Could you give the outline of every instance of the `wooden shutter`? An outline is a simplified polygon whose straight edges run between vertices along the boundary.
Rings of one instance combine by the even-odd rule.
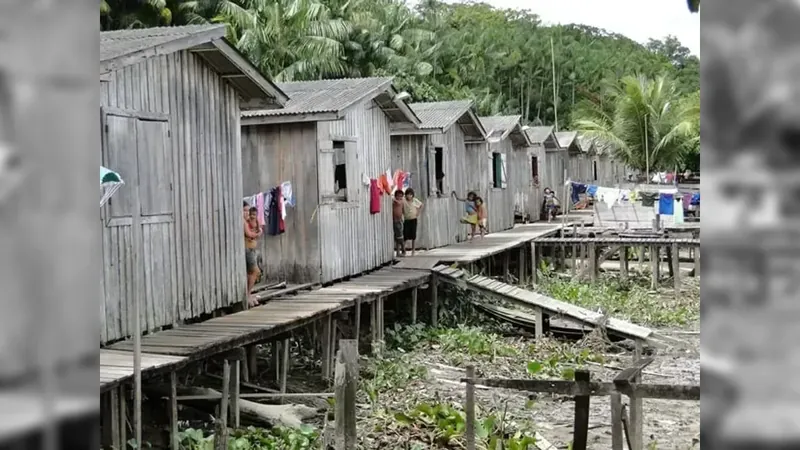
[[[507,171],[506,154],[500,153],[500,160],[501,161],[500,168],[500,180],[501,188],[507,188]]]
[[[115,115],[105,115],[106,149],[104,161],[106,166],[121,174],[129,187],[139,186],[138,176],[137,145],[137,118]],[[133,213],[133,189],[127,188],[118,191],[109,201],[107,205],[107,219],[130,217]]]
[[[428,194],[430,196],[435,196],[437,192],[436,173],[436,155],[435,148],[432,144],[427,147],[427,170],[429,191]]]
[[[173,198],[173,171],[172,154],[169,150],[169,127],[167,121],[139,120],[137,124],[138,157],[139,175],[139,189],[141,212],[143,216],[171,215],[174,211]]]
[[[322,140],[319,142],[318,163],[318,174],[320,203],[332,202],[335,196],[334,187],[334,155],[333,144],[331,140]]]

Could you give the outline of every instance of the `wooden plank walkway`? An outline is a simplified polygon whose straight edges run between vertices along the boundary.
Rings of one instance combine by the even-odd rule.
[[[133,363],[133,353],[129,351],[125,351],[105,349],[100,349],[100,387],[101,393],[111,389],[133,377],[134,372]],[[174,370],[188,363],[188,358],[175,356],[143,353],[141,356],[141,363],[142,373],[149,373],[158,372],[159,369],[166,370]]]
[[[472,276],[461,270],[443,266],[438,266],[432,270],[440,275],[440,280],[467,289],[471,289],[529,307],[539,308],[546,314],[557,317],[561,316],[576,321],[587,324],[593,327],[603,324],[608,333],[625,338],[644,341],[652,339],[654,335],[652,330],[632,323],[612,318],[607,318],[601,314],[527,290],[489,278],[478,275]]]
[[[305,291],[292,295],[277,296],[264,305],[241,312],[170,330],[163,331],[142,337],[142,353],[180,356],[196,360],[237,348],[266,340],[312,322],[334,312],[348,308],[358,301],[364,303],[427,283],[430,277],[430,271],[399,270],[392,268],[385,268],[332,286],[312,291]],[[133,341],[124,341],[108,347],[111,349],[132,352]]]
[[[421,269],[430,270],[440,263],[471,263],[503,252],[529,242],[535,239],[550,236],[563,227],[560,217],[558,221],[550,223],[544,222],[517,225],[513,229],[491,233],[483,238],[477,238],[470,242],[463,242],[425,251],[420,251],[414,256],[403,257],[394,267],[400,269]],[[567,217],[566,226],[571,228],[573,223],[591,223],[591,214],[580,214]]]

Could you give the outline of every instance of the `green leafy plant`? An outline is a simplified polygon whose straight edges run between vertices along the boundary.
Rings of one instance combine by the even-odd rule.
[[[275,427],[271,429],[267,429],[252,427],[242,429],[232,430],[229,436],[228,445],[228,450],[303,450],[316,448],[319,436],[316,430],[311,426],[303,425],[298,428]],[[214,445],[214,434],[205,436],[203,430],[193,429],[185,429],[178,434],[181,450],[212,450]]]
[[[425,378],[427,374],[426,368],[413,363],[407,354],[395,351],[385,354],[378,358],[371,359],[363,371],[361,382],[361,390],[365,392],[371,402],[376,403],[382,393],[390,389],[403,388],[413,381]]]
[[[545,357],[527,362],[526,369],[527,373],[533,377],[552,378],[559,378],[567,380],[574,380],[575,369],[584,367],[590,362],[599,363],[603,363],[603,359],[601,355],[597,355],[587,348],[579,349],[564,343],[560,343],[556,341],[551,341],[545,344],[541,344],[542,348],[536,348],[537,345],[531,346],[531,353],[541,354]]]

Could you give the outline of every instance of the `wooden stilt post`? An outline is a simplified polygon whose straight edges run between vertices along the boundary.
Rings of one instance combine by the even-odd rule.
[[[274,375],[274,380],[279,383],[280,381],[280,342],[276,340],[276,341],[271,342],[272,352],[271,357],[272,365],[271,370]]]
[[[290,340],[291,339],[287,338],[283,340],[281,347],[282,347],[282,356],[280,380],[280,393],[285,394],[287,391],[288,371],[290,351]],[[281,403],[283,403],[284,399],[282,396]]]
[[[178,425],[178,413],[177,390],[177,372],[173,371],[170,375],[170,412],[169,416],[170,422],[170,434],[171,450],[180,450],[179,432]]]
[[[120,421],[120,412],[119,393],[117,389],[113,389],[102,396],[104,405],[104,409],[108,412],[102,415],[102,425],[103,433],[101,437],[101,445],[105,448],[120,448],[120,437],[119,433]]]
[[[354,338],[357,344],[360,342],[361,326],[361,299],[357,297],[355,304],[355,334]]]
[[[598,267],[597,248],[596,244],[593,242],[588,245],[588,253],[590,272],[591,281],[596,282],[598,278]]]
[[[432,305],[431,320],[431,324],[434,328],[438,326],[438,311],[439,307],[438,296],[438,274],[434,273],[431,276],[430,286],[431,292],[431,301]]]
[[[215,423],[214,444],[214,450],[228,450],[228,431],[227,422],[229,398],[230,372],[230,364],[228,359],[223,359],[223,375],[219,415]]]
[[[530,247],[531,251],[531,283],[534,285],[538,284],[537,271],[539,265],[538,250],[535,242],[531,241]]]
[[[504,280],[508,283],[510,283],[511,279],[510,272],[510,251],[506,251],[504,252],[503,253],[503,276]]]
[[[331,341],[330,343],[332,332],[332,315],[328,314],[323,319],[322,344],[321,367],[322,377],[325,381],[329,379],[331,358]]]
[[[251,378],[253,379],[257,378],[258,374],[258,370],[257,363],[258,365],[257,350],[257,345],[254,344],[246,347],[246,363],[242,372],[243,379],[245,382],[249,382]]]
[[[475,385],[469,380],[466,384],[465,420],[465,428],[466,446],[467,450],[476,450],[475,421]],[[466,378],[471,379],[475,379],[475,367],[469,364],[466,368]]]
[[[623,450],[624,440],[623,434],[622,413],[622,397],[620,393],[616,392],[611,394],[610,398],[611,416],[612,450]]]
[[[526,260],[525,250],[527,248],[523,245],[518,248],[518,283],[524,287],[527,275],[525,264]]]
[[[378,338],[377,307],[377,301],[373,300],[370,304],[370,334],[371,338],[370,345],[371,351],[374,355],[378,350],[377,345]]]
[[[127,398],[127,390],[123,384],[119,388],[119,393],[118,397],[119,403],[119,418],[120,422],[119,427],[119,436],[121,448],[126,448],[127,444],[128,417]]]
[[[624,280],[627,280],[629,275],[628,274],[629,267],[628,260],[628,246],[622,246],[619,253],[621,278]]]
[[[358,362],[358,352],[357,343],[352,340],[342,340],[336,357],[334,382],[335,398],[335,450],[355,450],[357,446],[356,400],[358,389],[358,377],[359,373]]]
[[[587,450],[588,436],[590,401],[590,395],[574,396],[574,416],[573,441],[572,450]],[[575,381],[587,386],[590,381],[590,373],[586,370],[576,370],[575,375]]]
[[[412,305],[411,312],[411,318],[412,324],[416,324],[417,320],[418,297],[418,287],[414,287],[411,292],[411,301]]]
[[[541,308],[534,308],[535,322],[535,340],[540,341],[544,336],[544,332],[545,326],[544,321],[544,316],[543,312]]]
[[[234,428],[238,428],[240,425],[240,414],[239,405],[241,366],[242,361],[238,360],[232,360],[229,362],[230,366],[230,387],[229,391],[230,395],[230,422]]]
[[[655,290],[658,289],[659,284],[660,272],[660,248],[654,245],[650,247],[651,269],[652,274],[651,279],[651,289]]]
[[[378,329],[377,331],[379,343],[382,347],[384,339],[385,328],[384,324],[385,314],[385,297],[380,297],[377,299],[378,317],[377,315]]]
[[[699,278],[700,274],[700,265],[701,267],[700,258],[700,247],[695,247],[694,250],[694,276]]]
[[[630,397],[630,418],[629,422],[630,426],[631,441],[633,445],[633,450],[643,450],[643,438],[642,431],[643,417],[642,398],[634,395]],[[633,364],[637,364],[642,357],[642,344],[641,340],[636,340],[635,345],[635,350],[633,356]],[[638,384],[641,383],[641,372],[638,373],[633,382]]]
[[[638,250],[639,269],[640,273],[644,271],[645,263],[645,246],[641,246]]]
[[[577,272],[577,261],[578,245],[572,245],[572,262],[571,273],[574,277]],[[573,224],[573,238],[578,238],[577,225]]]
[[[673,276],[675,293],[676,297],[680,295],[681,285],[680,260],[679,253],[679,248],[677,243],[673,243],[671,246],[672,259],[671,263],[673,267]]]

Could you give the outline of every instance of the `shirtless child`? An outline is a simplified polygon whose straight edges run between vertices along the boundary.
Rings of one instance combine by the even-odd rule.
[[[252,294],[253,288],[260,274],[260,270],[258,266],[258,256],[257,249],[258,239],[261,235],[262,231],[256,218],[255,227],[251,223],[251,207],[245,202],[243,208],[244,227],[247,277],[247,287],[248,305],[251,307],[257,306],[258,302]]]
[[[396,256],[405,256],[405,251],[403,227],[404,215],[403,216],[404,206],[404,193],[402,190],[398,189],[394,194],[392,209],[393,213],[393,230],[395,245]]]

